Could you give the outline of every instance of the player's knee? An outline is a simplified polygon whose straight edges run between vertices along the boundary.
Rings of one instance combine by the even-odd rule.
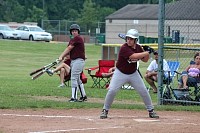
[[[62,67],[60,71],[62,72],[65,72],[65,69],[63,68]]]

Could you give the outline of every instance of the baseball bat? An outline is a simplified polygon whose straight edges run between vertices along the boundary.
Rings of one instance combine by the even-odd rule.
[[[46,68],[50,68],[59,63],[59,61],[57,59],[56,61],[49,64],[38,69],[30,73],[30,77],[31,76],[41,71]]]
[[[42,71],[36,75],[33,77],[32,76],[32,80],[35,80],[36,79],[45,73],[45,71]]]
[[[31,76],[39,72],[45,68],[46,67],[41,67],[43,68],[40,68],[30,73],[30,77]]]
[[[121,33],[119,33],[118,36],[119,37],[122,39],[126,40],[126,35]]]

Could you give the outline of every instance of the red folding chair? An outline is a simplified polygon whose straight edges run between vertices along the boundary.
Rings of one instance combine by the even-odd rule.
[[[65,76],[64,84],[67,86],[70,86],[70,82],[71,78],[69,77],[71,77],[71,73],[68,74],[70,75]],[[85,74],[84,73],[83,71],[81,74],[81,77],[80,77],[83,84],[86,84],[87,82],[87,78]]]
[[[110,77],[104,77],[103,78],[102,73],[108,73],[108,70],[113,67],[115,67],[115,60],[99,60],[98,62],[98,66],[93,67],[85,69],[88,70],[88,73],[91,77],[93,81],[92,89],[93,88],[95,87],[100,88],[106,88],[106,84],[109,84],[110,82]],[[95,72],[91,72],[95,70],[96,70]]]

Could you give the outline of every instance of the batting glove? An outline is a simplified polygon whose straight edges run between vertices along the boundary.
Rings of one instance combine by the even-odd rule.
[[[145,46],[147,45],[143,46],[142,46],[144,50],[144,51],[148,51],[150,53],[148,54],[154,53],[155,50],[149,46]]]

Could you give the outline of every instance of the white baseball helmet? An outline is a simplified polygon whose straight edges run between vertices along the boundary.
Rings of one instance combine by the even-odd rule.
[[[139,38],[139,34],[137,30],[135,29],[132,29],[128,30],[128,31],[126,35],[126,37],[135,38],[139,39],[137,38]]]

